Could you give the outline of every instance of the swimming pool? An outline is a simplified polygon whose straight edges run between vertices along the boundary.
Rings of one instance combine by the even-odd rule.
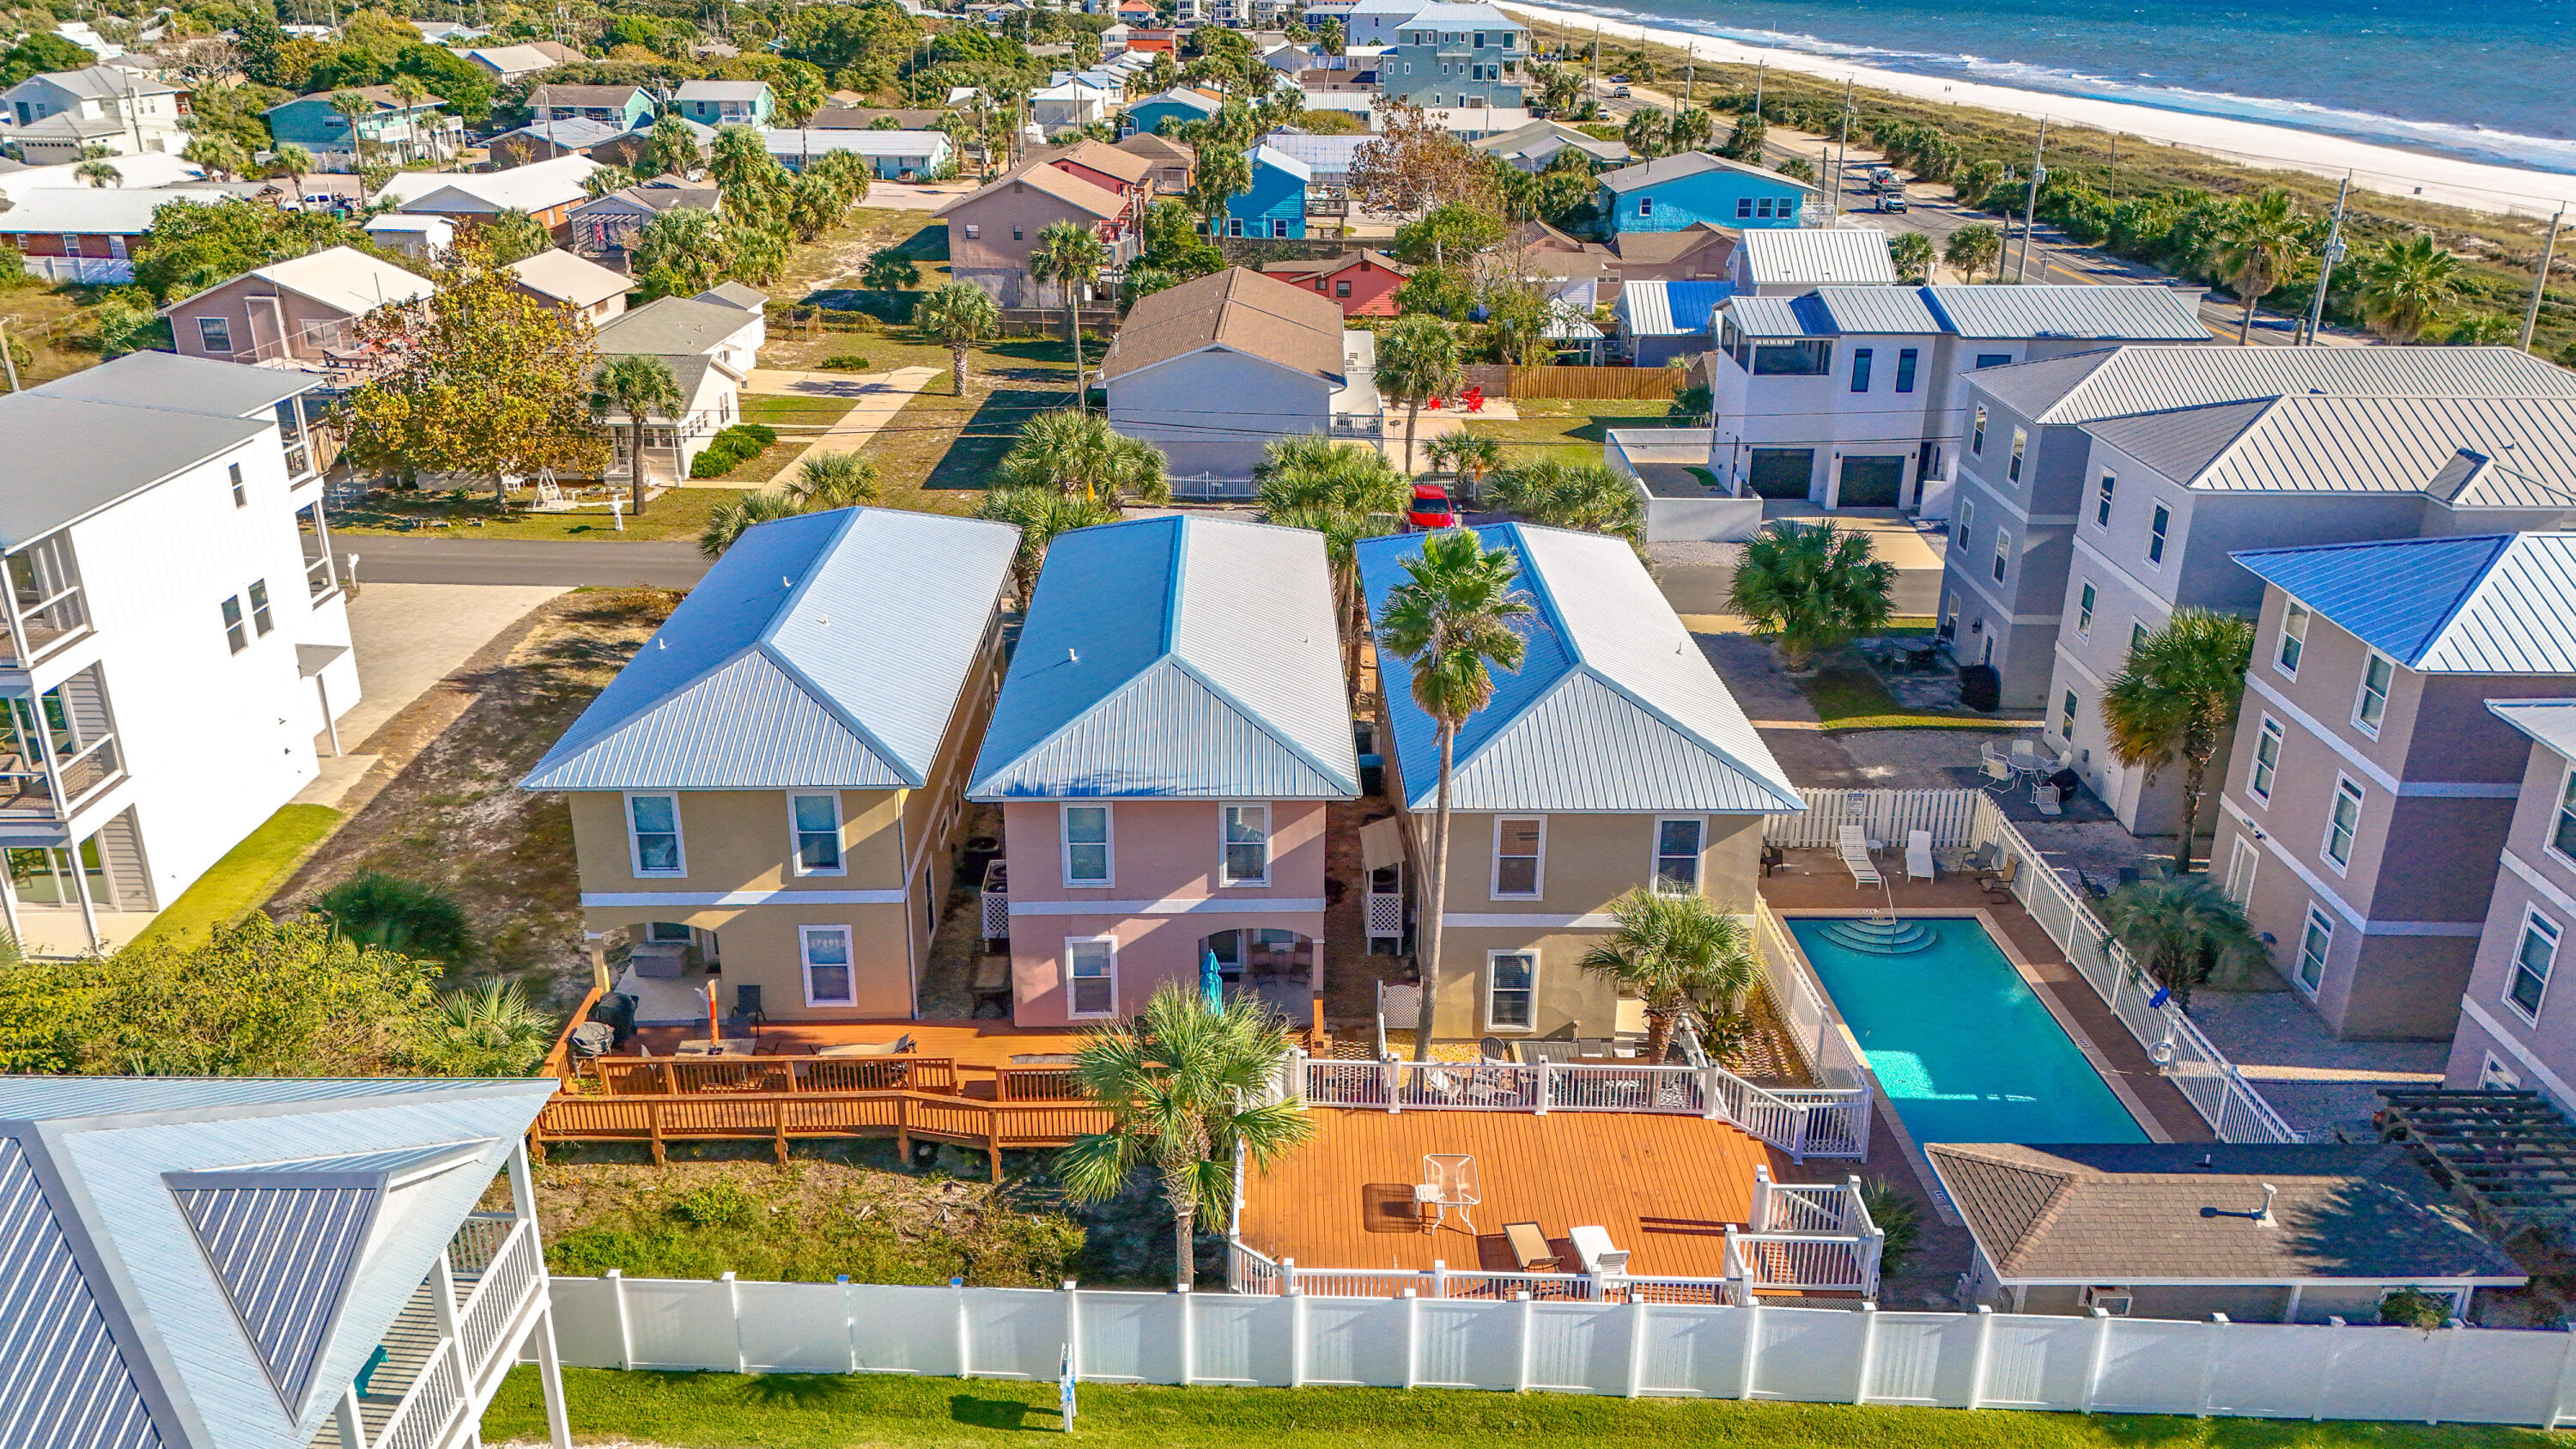
[[[1869,1062],[1886,1096],[1916,1142],[2103,1143],[2147,1141],[2146,1134],[1976,919],[1910,918],[1934,938],[1930,946],[1902,955],[1883,955],[1854,950],[1832,939],[1833,918],[1791,918],[1788,924]]]

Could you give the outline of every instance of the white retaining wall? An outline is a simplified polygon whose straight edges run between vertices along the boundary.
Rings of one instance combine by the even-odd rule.
[[[1252,1386],[1363,1385],[2163,1414],[2563,1425],[2576,1384],[2576,1334],[2530,1331],[2269,1325],[2134,1319],[1629,1303],[1387,1299],[625,1279],[552,1279],[557,1339],[565,1362],[586,1367],[751,1372],[862,1372],[1052,1380],[1068,1346],[1085,1381]]]

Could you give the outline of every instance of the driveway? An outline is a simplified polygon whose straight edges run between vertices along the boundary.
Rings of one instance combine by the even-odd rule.
[[[338,755],[327,732],[316,736],[321,775],[294,798],[295,802],[337,806],[379,756],[364,751],[371,735],[434,685],[460,667],[482,647],[540,605],[567,590],[554,584],[491,586],[373,582],[363,586],[347,606],[362,698],[337,721]]]
[[[943,369],[910,365],[884,373],[867,374],[779,369],[754,369],[747,382],[747,391],[757,394],[853,399],[853,407],[821,433],[799,457],[858,451]]]
[[[977,189],[976,182],[964,181],[923,184],[871,180],[863,206],[874,208],[933,211],[953,200]]]

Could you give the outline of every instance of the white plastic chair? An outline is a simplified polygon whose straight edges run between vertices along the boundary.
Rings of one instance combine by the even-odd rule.
[[[1862,826],[1844,825],[1838,828],[1838,853],[1854,878],[1856,887],[1881,884],[1882,880],[1869,853],[1868,842]]]
[[[1932,833],[1927,830],[1918,829],[1909,831],[1906,844],[1905,865],[1907,880],[1935,880],[1935,870],[1932,855]]]
[[[2047,817],[2056,817],[2062,814],[2061,796],[2059,791],[2055,786],[2041,785],[2034,790],[2033,801],[2040,814]]]

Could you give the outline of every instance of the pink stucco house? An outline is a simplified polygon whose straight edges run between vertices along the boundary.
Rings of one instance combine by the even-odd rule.
[[[1358,796],[1358,766],[1323,538],[1312,532],[1178,514],[1082,529],[1054,539],[966,794],[1002,808],[1008,876],[1008,932],[1014,1020],[1023,1027],[1078,1025],[1130,1016],[1163,981],[1196,982],[1211,955],[1234,990],[1254,992],[1302,1018],[1322,982],[1327,803]]]

